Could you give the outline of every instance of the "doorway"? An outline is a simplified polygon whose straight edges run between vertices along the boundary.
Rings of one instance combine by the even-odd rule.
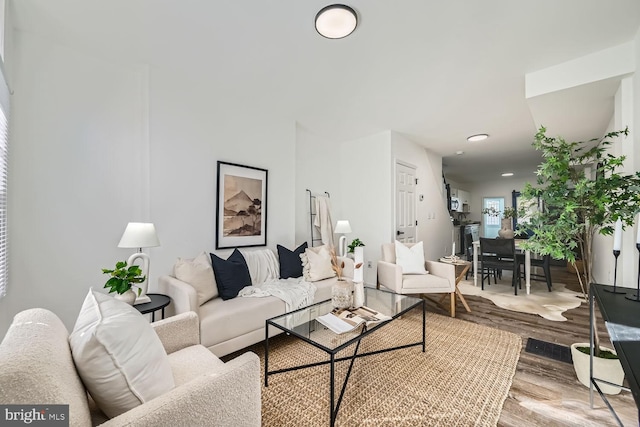
[[[407,164],[396,162],[395,190],[396,194],[396,204],[395,208],[396,212],[396,234],[395,239],[403,243],[415,243],[417,235],[416,219],[417,215],[416,196],[416,168]]]
[[[483,197],[483,209],[493,209],[500,212],[500,216],[491,216],[487,214],[483,214],[483,237],[488,238],[494,238],[498,236],[498,232],[501,227],[501,220],[504,209],[505,199],[502,197]]]

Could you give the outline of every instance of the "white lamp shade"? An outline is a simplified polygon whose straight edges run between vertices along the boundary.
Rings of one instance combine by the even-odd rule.
[[[316,30],[323,36],[330,39],[337,39],[345,37],[352,33],[355,29],[357,25],[357,17],[356,13],[351,7],[340,4],[335,4],[326,7],[319,11],[316,17]]]
[[[161,246],[153,223],[142,223],[130,222],[127,226],[118,245],[119,248],[139,248],[154,247]]]
[[[335,233],[340,234],[351,233],[352,231],[348,220],[338,220],[336,226],[334,230]]]

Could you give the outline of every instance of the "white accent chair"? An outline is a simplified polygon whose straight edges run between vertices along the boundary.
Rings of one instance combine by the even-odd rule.
[[[425,275],[415,274],[403,274],[402,267],[396,264],[395,242],[381,245],[382,255],[381,259],[377,264],[377,286],[379,290],[381,285],[395,293],[402,294],[420,294],[446,293],[450,294],[451,305],[450,308],[451,317],[455,317],[455,289],[456,275],[455,266],[451,264],[442,263],[435,261],[425,261],[425,268],[430,273]],[[410,247],[414,245],[409,243],[405,246]]]
[[[73,427],[88,427],[93,425],[138,427],[177,426],[259,427],[261,422],[261,379],[259,357],[251,352],[247,352],[225,363],[200,344],[198,316],[191,311],[151,324],[168,354],[176,386],[170,391],[109,420],[97,407],[88,394],[76,370],[70,347],[68,330],[55,314],[45,309],[36,308],[23,311],[17,314],[0,346],[0,404],[30,404],[34,405],[69,404],[69,425]]]

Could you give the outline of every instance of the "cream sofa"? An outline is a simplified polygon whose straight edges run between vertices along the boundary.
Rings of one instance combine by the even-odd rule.
[[[114,426],[261,426],[261,381],[259,357],[249,352],[225,363],[199,344],[198,316],[192,312],[151,324],[167,352],[176,388],[109,420],[93,403],[76,370],[69,343],[69,333],[59,318],[48,310],[37,308],[18,313],[0,345],[0,403],[30,405],[69,404],[69,426],[89,426],[93,425]]]
[[[174,275],[165,275],[158,278],[158,291],[171,297],[171,303],[167,308],[167,316],[192,311],[198,313],[200,324],[201,343],[219,357],[223,356],[264,340],[265,336],[265,320],[286,313],[285,303],[279,298],[272,296],[257,298],[236,297],[232,299],[224,300],[218,296],[199,305],[197,292],[195,288],[188,283],[177,279]],[[280,270],[266,274],[264,270],[257,271],[260,267],[252,264],[252,257],[247,256],[248,252],[271,251],[269,248],[256,251],[242,250],[248,264],[253,286],[259,286],[265,278],[278,278],[272,276]],[[318,302],[331,298],[331,289],[337,278],[333,277],[313,282],[317,288],[314,301]],[[338,257],[345,262],[344,277],[349,279],[353,278],[354,264],[352,259]],[[271,336],[282,332],[273,328],[270,332]]]

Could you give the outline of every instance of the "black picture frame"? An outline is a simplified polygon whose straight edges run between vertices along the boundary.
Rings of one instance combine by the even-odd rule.
[[[223,249],[241,247],[267,246],[267,206],[268,170],[240,164],[218,161],[217,166],[216,211],[216,249]]]

